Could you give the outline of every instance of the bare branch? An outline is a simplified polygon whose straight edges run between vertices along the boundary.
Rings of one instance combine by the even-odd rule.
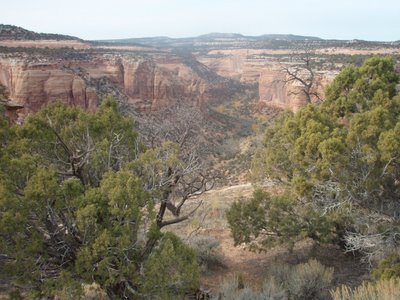
[[[192,211],[185,215],[171,220],[163,221],[161,224],[161,228],[169,225],[179,223],[188,219],[193,216],[193,215],[201,205],[202,205],[203,201],[200,201],[199,203]]]
[[[382,234],[367,235],[363,235],[359,233],[348,232],[345,237],[345,244],[346,252],[361,252],[364,256],[364,260],[368,262],[371,266],[374,259],[384,256],[384,246],[385,242]]]
[[[316,89],[315,71],[314,69],[311,50],[307,49],[292,54],[292,61],[294,62],[289,65],[282,65],[281,69],[286,75],[286,79],[278,80],[286,85],[290,83],[298,84],[299,88],[299,91],[290,91],[290,94],[304,94],[307,103],[311,103],[314,98],[316,98],[318,102],[322,101],[320,96]]]

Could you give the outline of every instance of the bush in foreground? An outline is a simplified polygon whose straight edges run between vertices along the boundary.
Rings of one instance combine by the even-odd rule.
[[[247,299],[290,300],[321,300],[329,298],[329,289],[332,281],[333,273],[333,268],[328,268],[324,266],[316,260],[312,259],[307,262],[293,266],[285,265],[277,266],[272,269],[269,276],[266,280],[260,291],[256,291],[248,287],[246,287],[240,277],[236,277],[223,285],[217,299],[222,299],[247,300]]]
[[[167,232],[161,232],[161,228],[187,219],[176,211],[176,219],[164,219],[168,199],[182,174],[178,167],[187,166],[179,154],[179,146],[170,142],[155,149],[147,149],[140,143],[131,118],[120,115],[115,100],[105,99],[94,115],[58,102],[50,104],[34,115],[29,117],[22,126],[10,126],[4,116],[0,116],[0,280],[13,283],[19,287],[29,289],[34,298],[78,299],[83,292],[81,287],[95,282],[111,299],[125,299],[178,297],[198,287],[198,268],[195,253],[176,236]],[[181,208],[190,195],[186,192]]]
[[[347,286],[342,286],[330,292],[333,300],[395,300],[400,299],[400,279],[391,279],[387,280],[380,281],[376,283],[365,282],[360,286],[354,289]]]
[[[224,263],[223,256],[217,249],[220,243],[218,240],[212,237],[204,236],[196,236],[187,243],[196,252],[197,260],[202,271],[204,272],[213,267],[217,266],[217,267],[226,265]]]
[[[287,291],[273,279],[266,281],[260,291],[255,291],[248,287],[244,287],[242,280],[240,276],[237,276],[232,279],[227,281],[222,287],[218,295],[215,299],[222,300],[262,300],[266,299],[271,300],[285,300],[289,299],[288,296]]]
[[[392,254],[394,255],[390,255],[380,262],[379,266],[374,270],[373,274],[376,280],[387,280],[393,278],[399,278],[400,276],[400,255],[396,254]]]

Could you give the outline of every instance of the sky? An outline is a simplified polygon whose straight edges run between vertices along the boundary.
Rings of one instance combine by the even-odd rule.
[[[33,31],[71,35],[90,40],[159,36],[180,37],[190,37],[213,32],[236,33],[247,35],[278,34],[292,34],[314,36],[329,39],[357,39],[387,41],[400,40],[400,0],[256,0],[104,0],[1,0],[0,23],[20,26]]]

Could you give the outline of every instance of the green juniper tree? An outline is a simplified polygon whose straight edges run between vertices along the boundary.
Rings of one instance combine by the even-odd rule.
[[[198,272],[195,253],[172,234],[160,232],[162,227],[187,219],[189,215],[180,215],[180,209],[194,192],[203,191],[204,185],[190,185],[189,190],[181,189],[183,197],[176,206],[171,199],[171,194],[182,179],[190,176],[194,184],[196,176],[188,171],[188,165],[179,154],[179,146],[169,142],[162,147],[148,150],[138,142],[138,135],[133,129],[133,120],[118,113],[116,102],[109,98],[104,100],[94,115],[58,102],[49,105],[31,117],[21,126],[11,127],[2,115],[0,122],[0,271],[2,277],[32,289],[37,297],[60,295],[75,299],[81,291],[82,284],[98,283],[112,298],[138,299],[149,297],[170,298],[196,288],[198,284]],[[172,220],[166,218],[167,206],[175,209]]]
[[[228,212],[228,219],[236,243],[251,242],[261,248],[285,241],[295,241],[306,236],[318,241],[332,241],[341,245],[350,251],[360,250],[369,258],[395,250],[400,242],[398,237],[400,206],[399,166],[400,100],[395,88],[398,81],[394,60],[390,57],[371,57],[360,67],[348,66],[341,72],[327,89],[325,102],[317,106],[310,104],[295,114],[288,112],[283,113],[274,124],[267,129],[263,146],[255,158],[253,165],[257,166],[257,174],[261,174],[261,179],[268,178],[280,182],[286,191],[283,195],[274,196],[259,192],[247,203],[235,203]]]

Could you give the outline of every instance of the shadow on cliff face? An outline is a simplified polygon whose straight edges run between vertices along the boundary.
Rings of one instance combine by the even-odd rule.
[[[246,84],[230,78],[225,78],[198,61],[189,49],[158,50],[154,49],[139,51],[94,48],[82,50],[69,48],[52,49],[14,48],[0,47],[0,81],[10,89],[10,99],[25,108],[18,114],[21,121],[29,113],[37,111],[42,106],[51,101],[58,100],[88,110],[95,110],[104,97],[111,95],[118,101],[120,111],[130,114],[137,120],[145,120],[151,113],[162,115],[158,125],[165,128],[167,124],[177,124],[185,118],[181,111],[174,114],[166,114],[166,110],[173,108],[180,102],[199,109],[204,120],[196,133],[195,141],[203,146],[202,155],[211,164],[221,161],[235,159],[237,155],[243,154],[239,146],[241,139],[245,139],[254,133],[254,108],[258,98],[258,88],[256,84]],[[219,106],[224,106],[224,111],[219,110]]]

